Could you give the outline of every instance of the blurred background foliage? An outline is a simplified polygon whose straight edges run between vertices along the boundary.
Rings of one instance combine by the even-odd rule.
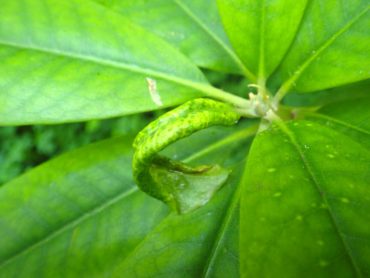
[[[158,111],[104,120],[96,120],[87,122],[52,125],[14,126],[4,127],[0,127],[0,185],[1,185],[30,169],[60,154],[93,142],[120,135],[136,135],[144,126],[164,112],[162,109]],[[210,71],[205,71],[206,75],[212,84],[223,89],[246,97],[247,87],[247,81],[243,79],[239,76],[223,74]]]
[[[148,113],[141,115],[134,115],[118,118],[99,121],[91,121],[83,123],[79,123],[55,125],[40,125],[12,127],[4,127],[0,128],[0,185],[19,175],[23,172],[61,153],[77,148],[95,141],[123,134],[134,135],[141,129],[154,117],[156,113]]]

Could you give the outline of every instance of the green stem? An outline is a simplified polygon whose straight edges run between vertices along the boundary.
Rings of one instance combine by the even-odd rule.
[[[177,82],[197,90],[201,92],[206,96],[219,100],[232,104],[237,107],[238,112],[240,112],[242,116],[247,117],[256,117],[258,116],[255,112],[253,107],[250,101],[222,90],[214,87],[210,85],[194,82],[182,79]]]
[[[224,91],[220,89],[213,87],[209,85],[197,84],[193,84],[193,88],[197,89],[207,96],[230,103],[236,106],[237,107],[243,108],[247,108],[251,106],[250,101],[241,97],[235,95]]]
[[[2,44],[22,49],[29,49],[38,51],[49,54],[54,54],[70,58],[78,59],[112,67],[126,70],[130,72],[138,73],[154,79],[157,78],[177,84],[182,85],[201,92],[206,96],[230,103],[241,108],[245,108],[248,112],[251,105],[249,101],[245,99],[224,91],[211,86],[204,81],[196,82],[183,78],[174,76],[167,73],[161,72],[146,68],[143,68],[137,65],[127,64],[120,62],[108,60],[103,60],[99,58],[87,55],[81,54],[70,53],[66,51],[37,47],[26,46],[14,43],[5,43],[0,41],[0,44]]]
[[[275,95],[274,100],[273,98],[273,103],[276,107],[288,92],[295,80],[296,79],[290,79],[292,80],[287,80],[290,82],[285,82],[280,88]]]

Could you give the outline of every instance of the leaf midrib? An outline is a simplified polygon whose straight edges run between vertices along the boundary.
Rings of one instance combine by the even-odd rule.
[[[360,127],[356,126],[344,121],[338,119],[324,114],[318,113],[307,113],[308,116],[315,117],[323,119],[336,123],[345,127],[356,131],[362,133],[366,135],[370,135],[370,132]]]
[[[343,246],[346,251],[349,258],[352,266],[358,276],[359,277],[363,277],[362,273],[359,266],[358,266],[353,254],[348,244],[342,234],[339,228],[338,222],[327,199],[324,194],[320,194],[320,192],[325,192],[321,188],[319,180],[314,172],[313,168],[305,155],[296,138],[293,131],[289,129],[287,125],[282,121],[279,125],[281,131],[286,134],[292,144],[300,157],[305,169],[306,169],[312,182],[314,186],[318,192],[318,194],[322,199],[328,209],[327,210],[330,219],[341,242]]]
[[[350,21],[349,21],[323,43],[320,47],[315,50],[313,50],[306,60],[298,66],[291,77],[284,82],[276,94],[276,98],[280,100],[291,88],[293,85],[300,77],[303,73],[314,60],[323,52],[335,42],[337,38],[350,29],[352,25],[356,23],[364,14],[366,14],[370,7],[368,6]]]
[[[241,190],[242,188],[241,183],[239,183],[232,197],[230,204],[223,217],[222,225],[220,227],[215,238],[215,241],[212,248],[211,252],[206,261],[205,265],[203,269],[202,277],[206,278],[211,277],[212,273],[210,272],[212,269],[212,265],[214,265],[214,262],[221,246],[221,244],[227,230],[228,226],[232,220],[235,212],[238,207],[241,196]]]
[[[181,78],[161,72],[138,66],[133,64],[113,61],[114,60],[108,60],[100,59],[96,56],[85,55],[81,53],[77,54],[75,53],[37,46],[32,45],[24,45],[11,42],[4,41],[0,39],[0,44],[10,47],[23,49],[24,50],[29,50],[60,56],[71,59],[83,61],[90,62],[100,65],[111,67],[118,69],[122,69],[134,72],[145,75],[154,76],[159,78],[177,83],[191,87],[190,82],[198,85],[201,84],[203,85],[208,83],[205,83],[196,82]]]
[[[230,143],[243,140],[253,135],[249,132],[244,132],[244,137],[240,134],[237,136],[234,134],[229,135],[217,142],[208,146],[199,152],[200,152],[204,155],[215,150],[224,146]],[[160,229],[161,224],[165,222],[171,215],[171,214],[162,219],[158,225],[154,228],[152,232],[148,233],[134,249],[121,261],[121,265],[123,264],[140,249],[140,247],[144,245],[150,238],[150,235],[158,229]],[[217,234],[217,239],[214,246],[217,246],[222,238],[222,236],[225,230],[221,227]],[[192,158],[199,158],[195,155],[191,155],[183,160],[187,162],[191,162]],[[214,248],[209,257],[213,257],[218,248]],[[238,195],[234,195],[232,200],[233,202]],[[230,138],[235,138],[235,141],[230,141]],[[225,213],[225,217],[228,217],[229,213]],[[228,222],[225,219],[221,222]],[[255,128],[253,126],[249,128]],[[216,148],[213,146],[217,146]],[[227,211],[230,212],[230,210]]]
[[[174,3],[183,10],[185,14],[186,14],[204,31],[226,52],[231,59],[235,62],[245,75],[250,81],[255,83],[256,82],[256,78],[252,72],[248,69],[240,59],[228,45],[226,44],[206,25],[188,8],[182,3],[181,4],[181,0],[174,0]]]
[[[77,226],[92,217],[96,215],[115,204],[120,201],[128,197],[137,192],[138,192],[138,188],[136,186],[132,186],[132,188],[128,190],[122,192],[118,195],[113,198],[109,198],[98,206],[93,208],[90,210],[86,211],[82,214],[76,218],[63,225],[52,231],[45,237],[41,239],[36,241],[12,255],[0,264],[0,269],[7,265],[19,257],[30,252],[36,248],[46,243],[61,234]]]
[[[250,107],[250,101],[212,86],[208,82],[205,78],[203,83],[167,74],[167,73],[157,71],[132,64],[108,60],[98,59],[98,57],[74,53],[36,46],[25,45],[4,41],[0,39],[0,45],[27,50],[37,51],[43,53],[55,55],[72,59],[95,63],[96,64],[129,71],[157,78],[184,86],[200,92],[205,96],[211,97],[217,99],[234,104],[236,106]]]
[[[229,224],[232,219],[233,215],[239,204],[241,196],[241,192],[242,188],[241,183],[239,183],[232,197],[230,204],[223,217],[222,225],[218,231],[210,254],[207,259],[207,260],[203,269],[202,277],[210,277],[211,273],[212,265],[213,265],[220,247],[220,245],[223,239]],[[219,142],[224,142],[228,143],[230,138],[236,141],[238,140],[242,140],[244,135],[244,139],[256,133],[260,124],[256,124],[246,129],[236,133]],[[217,143],[213,144],[218,147]]]
[[[247,128],[234,132],[230,135],[223,138],[221,140],[207,146],[207,147],[184,159],[184,162],[190,162],[213,151],[221,148],[226,145],[245,139],[253,135],[257,132],[259,125],[258,123]]]
[[[259,51],[258,72],[258,82],[260,86],[264,86],[265,80],[265,29],[265,12],[266,14],[265,8],[266,10],[265,4],[266,6],[265,0],[260,0],[260,10],[261,8],[260,15],[260,20],[259,29],[260,27],[259,34]]]
[[[40,246],[46,243],[64,232],[77,226],[87,220],[119,202],[139,191],[137,187],[134,184],[132,188],[121,193],[113,198],[109,198],[104,202],[97,206],[85,212],[81,215],[65,224],[52,231],[46,237],[39,240],[12,255],[3,261],[0,265],[0,269],[7,265],[21,256],[30,252]],[[216,148],[213,147],[214,143],[205,147],[202,151],[198,151],[204,155],[208,154],[206,150],[212,151]],[[222,141],[216,142],[218,149],[224,145],[219,143],[225,140],[226,144],[230,143],[229,137],[233,136],[233,134],[225,137]],[[149,233],[136,245],[138,246],[142,244],[148,237],[151,234]],[[157,227],[166,219],[169,217],[167,216],[159,222],[156,226]],[[241,140],[246,137],[237,136],[237,140]],[[249,132],[244,133],[247,137],[251,136]],[[129,253],[131,254],[134,253],[135,249]],[[129,256],[128,254],[124,260],[126,260]]]

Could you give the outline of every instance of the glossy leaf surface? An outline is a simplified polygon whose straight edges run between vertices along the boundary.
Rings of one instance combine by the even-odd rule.
[[[273,0],[262,1],[248,0],[218,0],[218,4],[219,8],[225,28],[236,51],[241,58],[247,68],[257,75],[259,79],[265,80],[270,75],[280,62],[294,38],[297,29],[301,20],[307,1],[297,1],[291,0],[287,1]]]
[[[327,105],[323,107],[315,113],[309,113],[308,116],[311,120],[315,121],[341,132],[370,149],[370,98],[359,98],[361,99],[340,102]]]
[[[357,99],[365,98],[369,96],[370,79],[366,79],[366,80],[358,82],[353,83],[346,85],[333,88],[308,94],[304,94],[296,92],[292,92],[287,95],[284,99],[284,104],[291,106],[321,106],[333,103],[344,101],[349,101]]]
[[[277,76],[279,76],[279,82],[284,82],[283,90],[287,90],[293,88],[298,91],[305,92],[316,91],[366,79],[370,77],[369,69],[370,65],[370,59],[368,54],[370,50],[370,46],[369,41],[370,37],[369,32],[370,21],[369,4],[366,0],[338,1],[334,0],[312,0],[307,6],[302,22],[291,47],[280,67],[277,72]]]
[[[369,149],[337,131],[309,121],[293,122],[284,127],[276,127],[258,135],[253,143],[243,181],[244,187],[241,206],[241,271],[247,276],[268,277],[275,273],[284,273],[284,277],[296,277],[308,272],[315,277],[328,277],[333,275],[339,277],[368,276],[370,261],[370,230],[368,229],[370,200],[369,176],[370,170],[370,154]]]

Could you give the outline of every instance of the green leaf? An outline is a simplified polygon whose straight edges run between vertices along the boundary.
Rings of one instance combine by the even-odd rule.
[[[131,254],[124,259],[114,272],[113,277],[221,277],[227,272],[229,277],[239,277],[238,242],[238,212],[239,194],[233,194],[235,181],[239,178],[239,173],[235,175],[237,171],[234,167],[234,174],[231,179],[209,204],[193,212],[179,216],[174,214],[169,215],[151,232]]]
[[[153,187],[157,185],[163,187],[162,191],[158,193],[159,189],[155,194],[160,194],[157,198],[161,199],[180,214],[184,214],[206,205],[225,183],[230,174],[229,171],[217,165],[205,166],[203,165],[184,170],[182,164],[174,166],[174,162],[159,163],[158,161],[148,170],[153,180],[153,183],[148,183],[144,185]]]
[[[337,102],[346,101],[368,97],[369,95],[370,79],[368,79],[363,81],[357,82],[342,86],[328,89],[323,91],[313,92],[309,94],[305,94],[293,92],[289,93],[284,99],[284,104],[291,106],[320,106],[329,104]]]
[[[235,218],[226,221],[225,232],[218,242],[215,238],[216,231],[211,227],[218,227],[224,220],[222,214],[215,214],[215,210],[225,212],[234,187],[226,185],[225,190],[219,192],[210,204],[182,218],[174,214],[165,217],[168,212],[165,206],[136,189],[131,178],[131,141],[124,138],[117,138],[89,146],[62,156],[35,169],[0,188],[0,274],[6,277],[18,276],[27,277],[75,277],[77,274],[82,277],[111,276],[116,265],[133,256],[160,228],[169,229],[164,223],[173,223],[172,229],[180,237],[174,247],[181,249],[181,238],[193,250],[198,250],[200,242],[215,243],[232,248],[236,246],[237,230],[234,230]],[[245,140],[252,135],[254,130],[242,123],[238,128],[210,128],[179,142],[197,151],[185,160],[189,162],[202,163],[216,157],[217,163],[232,168],[242,160],[248,145]],[[239,269],[234,257],[238,253],[233,249],[225,254],[222,249],[214,253],[214,260],[223,262],[235,271]],[[195,257],[188,253],[190,259],[177,266],[179,270],[184,269],[194,269],[204,263],[204,257]],[[205,231],[194,225],[204,213],[208,220]],[[183,152],[179,155],[177,147],[169,151],[180,159],[184,159]],[[201,254],[210,254],[210,250],[205,245]],[[187,223],[189,234],[181,227]],[[232,177],[238,177],[237,173],[233,172]],[[157,242],[157,247],[166,242]],[[160,254],[154,254],[155,258],[160,258]],[[209,140],[215,134],[215,141]]]
[[[108,273],[121,258],[133,250],[140,241],[167,213],[165,206],[137,190],[133,183],[131,175],[131,141],[124,138],[118,138],[83,148],[62,156],[35,169],[0,188],[0,276],[9,277],[19,276],[26,277],[75,277],[78,272],[86,277]],[[143,218],[144,214],[151,216]]]
[[[173,45],[186,55],[199,66],[220,71],[239,73],[244,71],[244,67],[242,63],[233,51],[226,35],[223,29],[218,13],[216,4],[214,0],[205,0],[201,1],[193,0],[188,1],[177,0],[173,1],[163,0],[116,1],[102,0],[93,0],[123,15],[127,18],[161,37]]]
[[[145,192],[152,196],[161,200],[179,213],[185,213],[205,205],[221,187],[224,183],[229,175],[229,171],[217,165],[201,165],[194,167],[178,161],[159,155],[159,152],[169,145],[198,131],[213,126],[218,125],[231,126],[236,124],[240,118],[240,114],[236,112],[234,106],[209,99],[201,98],[189,101],[173,110],[168,112],[146,126],[137,136],[133,144],[135,151],[133,159],[133,173],[134,179],[139,187]]]
[[[370,25],[369,6],[368,1],[364,0],[339,1],[333,0],[314,0],[309,2],[299,30],[293,43],[287,55],[281,65],[275,78],[281,81],[285,81],[280,91],[285,92],[294,87],[294,90],[302,92],[311,92],[346,84],[366,79],[370,77],[369,66],[370,68],[370,61],[369,57],[370,47],[369,41],[370,37],[368,30]]]
[[[18,1],[2,1],[0,12],[0,58],[2,62],[0,69],[0,124],[52,123],[110,117],[125,114],[151,110],[178,104],[200,95],[198,91],[218,90],[209,86],[202,73],[184,56],[165,42],[141,28],[132,24],[129,20],[94,3],[83,1],[32,0]],[[158,93],[163,105],[155,99]]]
[[[184,215],[169,214],[155,229],[151,231],[136,249],[122,261],[115,271],[113,277],[223,277],[227,271],[229,277],[239,277],[239,271],[238,247],[239,205],[240,191],[236,186],[245,162],[246,151],[250,147],[245,140],[256,127],[244,129],[242,124],[238,131],[216,142],[200,152],[203,155],[195,154],[187,160],[194,160],[201,163],[215,156],[215,162],[221,163],[232,170],[230,178],[220,191],[206,206]],[[195,143],[200,139],[197,135],[190,141]],[[199,133],[209,138],[209,133],[203,131]],[[188,147],[192,145],[186,139]]]
[[[315,113],[307,113],[307,118],[314,121],[318,122],[331,128],[344,133],[368,148],[370,151],[370,108],[370,98],[362,98],[362,99],[346,101],[336,103],[324,106]]]
[[[365,277],[369,276],[370,254],[370,231],[367,226],[370,221],[370,189],[368,185],[370,169],[370,153],[368,149],[337,131],[309,121],[301,121],[283,125],[279,128],[275,127],[259,134],[254,141],[250,152],[243,182],[243,191],[241,203],[241,270],[244,275],[254,277],[270,277],[278,274],[287,277],[297,277],[308,275],[318,277]]]
[[[234,48],[246,66],[252,72],[258,75],[258,79],[264,82],[278,65],[286,52],[293,39],[302,17],[306,4],[307,0],[297,1],[292,0],[286,1],[282,1],[270,0],[266,1],[244,0],[229,0],[227,1],[219,0],[218,4],[221,16],[227,33]]]

